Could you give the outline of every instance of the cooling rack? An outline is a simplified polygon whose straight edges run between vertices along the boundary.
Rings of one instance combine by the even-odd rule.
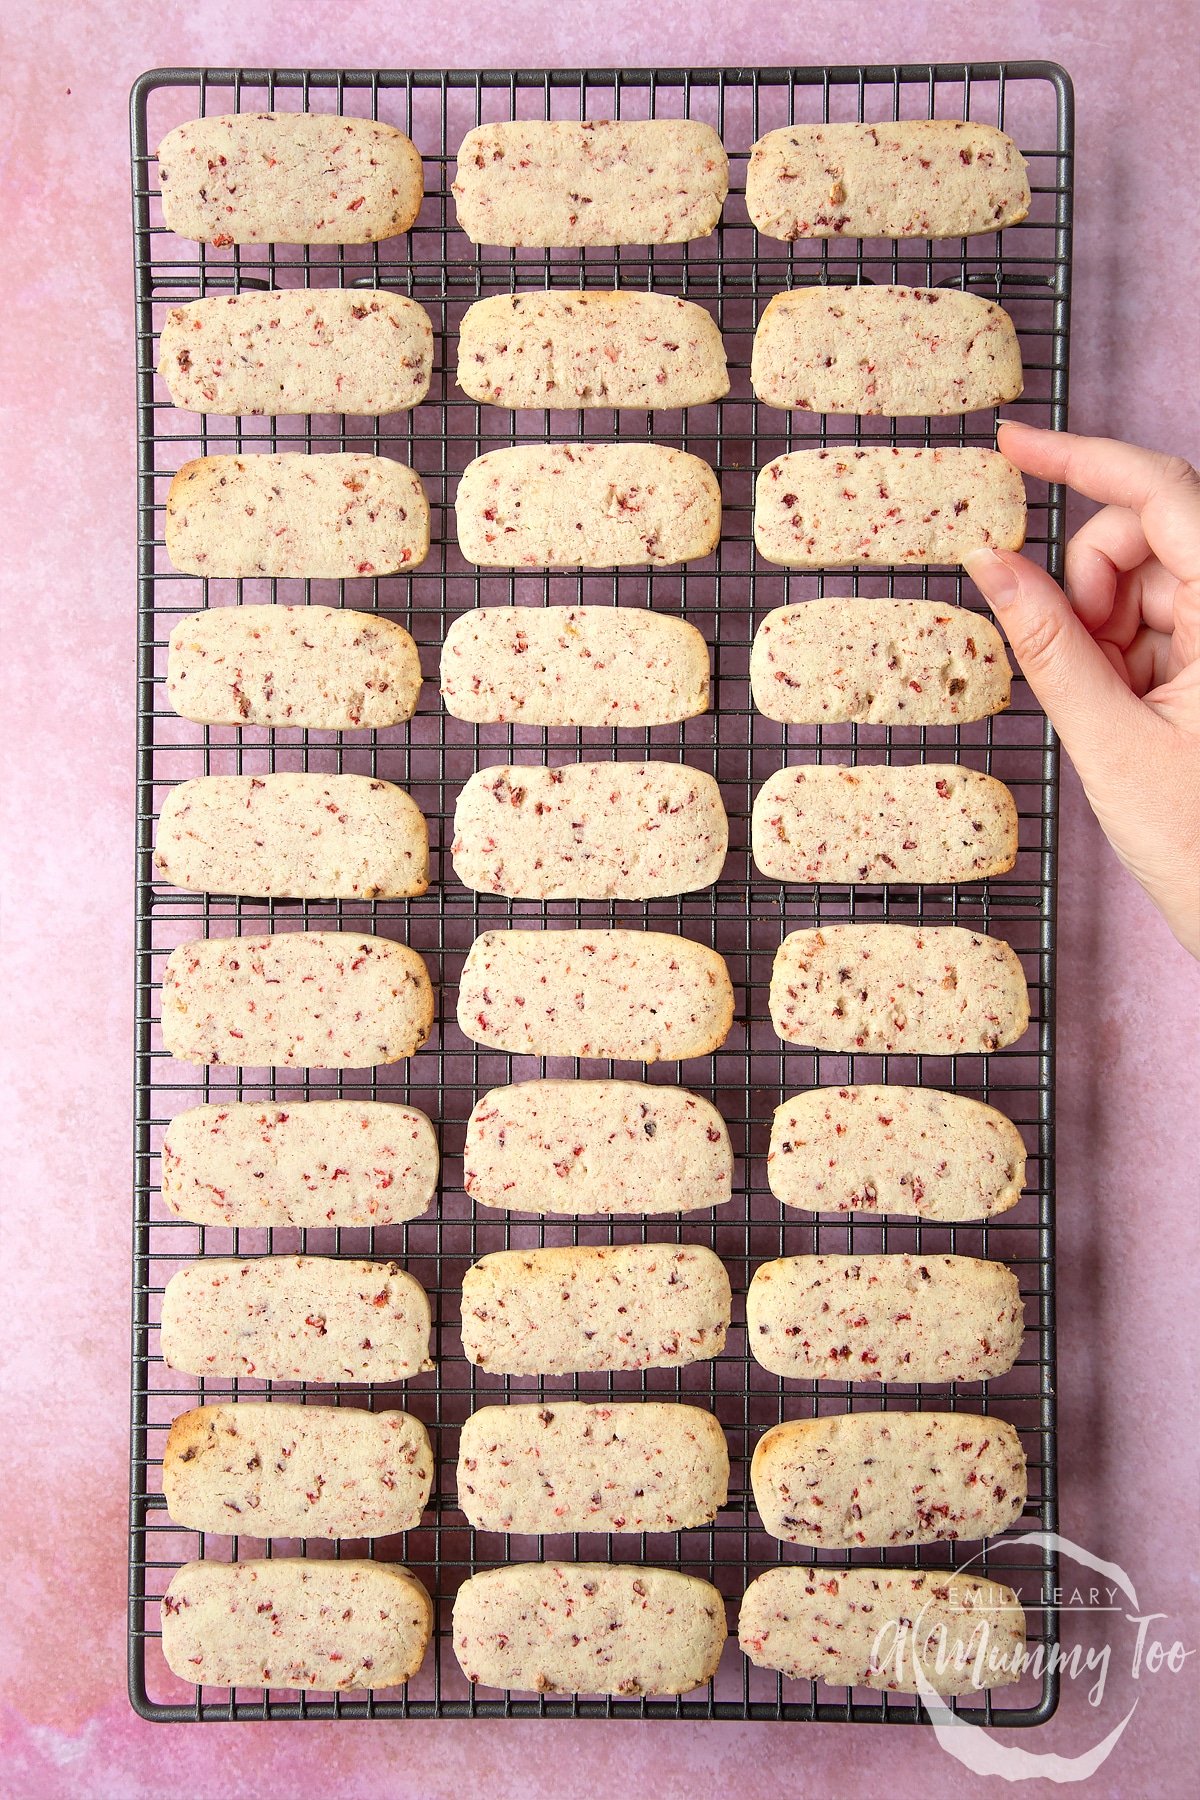
[[[812,1559],[762,1532],[749,1495],[748,1459],[759,1434],[784,1416],[909,1407],[994,1412],[1017,1426],[1030,1463],[1030,1502],[1012,1531],[987,1543],[833,1555],[827,1562],[973,1568],[1015,1584],[1027,1609],[1031,1647],[1047,1657],[1055,1638],[1053,1553],[1021,1538],[1056,1527],[1053,1160],[1056,745],[1042,714],[1019,679],[1007,714],[960,728],[780,727],[752,712],[746,672],[754,628],[772,607],[818,594],[924,596],[978,606],[956,571],[790,574],[756,560],[750,524],[754,470],[786,449],[830,443],[992,444],[994,413],[949,420],[863,421],[774,412],[753,403],[748,370],[755,321],[776,291],[806,283],[897,282],[966,288],[1004,303],[1020,329],[1027,386],[1012,415],[1059,428],[1066,421],[1074,104],[1068,76],[1050,63],[598,71],[152,70],[131,93],[139,461],[136,1129],[129,1629],[130,1696],[142,1716],[162,1721],[499,1716],[919,1721],[916,1699],[791,1682],[747,1664],[732,1637],[713,1685],[677,1699],[532,1696],[469,1688],[453,1657],[449,1627],[454,1591],[474,1569],[536,1556],[665,1563],[711,1579],[726,1597],[731,1624],[748,1581],[775,1562]],[[486,1087],[540,1073],[643,1076],[642,1066],[510,1058],[466,1041],[455,1024],[456,979],[475,934],[508,923],[642,926],[681,932],[724,953],[738,993],[734,1031],[715,1055],[648,1071],[711,1097],[728,1121],[737,1157],[733,1204],[676,1220],[541,1221],[474,1208],[460,1186],[464,1121]],[[534,906],[464,891],[448,859],[454,798],[467,775],[490,762],[679,758],[718,777],[731,823],[730,859],[714,890],[666,902]],[[163,962],[176,943],[203,935],[340,926],[408,940],[426,958],[439,1000],[430,1043],[407,1064],[349,1073],[189,1068],[165,1056],[157,1023]],[[458,1428],[478,1404],[542,1397],[684,1397],[717,1412],[733,1459],[729,1503],[710,1527],[675,1535],[513,1538],[470,1530],[454,1501]],[[435,1492],[419,1530],[369,1544],[203,1538],[172,1526],[161,1496],[161,1454],[171,1418],[200,1400],[264,1397],[408,1408],[428,1425],[436,1456]],[[1025,1353],[1010,1374],[989,1383],[872,1389],[776,1380],[748,1356],[743,1299],[755,1266],[782,1253],[887,1249],[993,1255],[1016,1269],[1027,1306]],[[377,1231],[207,1230],[170,1218],[159,1200],[159,1147],[169,1118],[199,1101],[343,1096],[412,1102],[433,1117],[443,1150],[442,1182],[427,1217]],[[187,1687],[167,1671],[159,1641],[159,1597],[183,1560],[299,1553],[403,1560],[435,1597],[435,1636],[423,1669],[406,1690],[335,1695]],[[731,194],[716,234],[687,246],[532,252],[473,248],[457,228],[449,189],[458,142],[473,124],[508,117],[697,117],[716,125],[731,155]],[[457,1296],[466,1266],[491,1249],[647,1239],[710,1244],[732,1276],[735,1319],[724,1356],[683,1370],[539,1381],[487,1377],[461,1356]],[[432,1297],[436,1370],[398,1388],[337,1388],[186,1378],[163,1367],[158,1344],[159,1300],[170,1273],[198,1255],[299,1251],[400,1257]],[[155,373],[158,333],[168,307],[205,294],[294,285],[390,287],[419,299],[435,323],[435,367],[428,399],[411,413],[380,418],[203,419],[174,409]],[[184,894],[155,881],[151,855],[155,817],[171,784],[202,773],[275,770],[358,771],[401,783],[430,820],[432,886],[422,898],[369,904],[254,902]],[[341,112],[379,117],[407,131],[424,157],[426,199],[412,232],[375,246],[208,248],[177,239],[162,226],[154,148],[172,125],[205,113],[266,109]],[[743,203],[747,151],[758,134],[786,122],[934,116],[994,122],[1014,136],[1029,162],[1034,203],[1028,220],[1002,234],[943,243],[777,242],[756,238]],[[676,444],[717,468],[726,511],[718,554],[681,570],[516,574],[475,571],[457,552],[451,507],[458,474],[479,450],[502,442],[578,438]],[[174,572],[162,546],[162,508],[171,473],[195,454],[273,448],[380,452],[416,466],[431,498],[430,558],[411,575],[341,583],[202,580]],[[992,1102],[1019,1124],[1029,1155],[1027,1192],[1015,1210],[988,1224],[949,1227],[896,1219],[785,1214],[765,1183],[771,1113],[786,1095],[810,1086],[881,1080],[951,1088]],[[1028,974],[1034,1021],[1020,1044],[984,1057],[834,1056],[781,1045],[766,1012],[772,955],[789,929],[845,919],[969,925],[1009,939]],[[482,603],[642,605],[687,616],[714,652],[714,710],[681,726],[640,732],[468,726],[444,715],[436,688],[439,645],[452,618]],[[956,888],[781,887],[756,876],[748,852],[753,792],[782,762],[916,762],[949,758],[999,775],[1015,792],[1021,817],[1018,863],[1006,877]],[[454,383],[456,330],[472,299],[522,287],[614,287],[680,293],[710,308],[723,331],[733,383],[727,399],[683,413],[511,413],[470,403]],[[372,734],[196,728],[173,715],[164,692],[167,636],[178,617],[203,607],[268,600],[375,608],[403,622],[419,644],[426,683],[412,724]],[[1054,1712],[1058,1678],[1051,1661],[1013,1687],[953,1702],[978,1722],[1032,1726]],[[1057,574],[1063,561],[1063,493],[1030,484],[1029,551]]]

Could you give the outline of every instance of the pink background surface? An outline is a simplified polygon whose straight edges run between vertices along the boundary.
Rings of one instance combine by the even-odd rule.
[[[1129,4],[1015,0],[1001,9],[958,3],[760,5],[490,0],[372,5],[69,3],[51,7],[8,0],[3,31],[3,228],[7,269],[3,557],[9,846],[5,958],[14,1033],[3,1281],[5,1591],[1,1744],[5,1791],[24,1796],[365,1796],[718,1795],[960,1793],[965,1775],[920,1728],[482,1723],[153,1727],[136,1720],[124,1697],[132,924],[134,457],[126,93],[141,69],[164,63],[599,65],[1051,57],[1071,70],[1080,109],[1072,415],[1075,425],[1197,455],[1197,246],[1188,188],[1200,158],[1194,94],[1196,4],[1156,6],[1152,46],[1133,48]],[[1196,1525],[1197,973],[1108,851],[1069,772],[1064,788],[1060,1001],[1059,1214],[1063,1531],[1124,1567],[1165,1640],[1200,1646],[1195,1580]],[[1018,1736],[1024,1749],[1074,1754],[1096,1743],[1138,1701],[1121,1743],[1088,1788],[1097,1795],[1194,1793],[1199,1662],[1133,1682],[1124,1632],[1098,1713],[1076,1681],[1047,1729]]]

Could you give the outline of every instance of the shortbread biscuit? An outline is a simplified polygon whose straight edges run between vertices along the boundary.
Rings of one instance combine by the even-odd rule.
[[[772,1192],[785,1204],[809,1211],[890,1213],[950,1224],[982,1219],[1012,1209],[1024,1188],[1026,1153],[1020,1131],[1001,1112],[967,1096],[928,1089],[877,1084],[813,1089],[786,1100],[774,1113],[766,1172]]]
[[[458,1590],[452,1615],[455,1657],[470,1681],[483,1686],[532,1692],[606,1694],[625,1697],[688,1692],[712,1680],[728,1636],[724,1602],[717,1588],[691,1575],[641,1565],[547,1562],[508,1565],[469,1577]]]
[[[957,926],[914,927],[881,923],[836,925],[790,933],[776,954],[770,990],[770,1011],[775,1030],[783,1039],[831,1051],[944,1055],[985,1054],[1019,1040],[1029,1024],[1028,986],[1018,956],[1006,942]]]
[[[175,406],[203,414],[238,415],[317,414],[380,415],[416,407],[429,390],[434,339],[429,314],[412,299],[383,290],[305,288],[217,295],[169,309],[160,334],[158,370]]]
[[[243,243],[346,244],[371,242],[407,232],[418,216],[423,196],[423,164],[411,140],[393,126],[369,119],[324,114],[247,113],[190,120],[164,136],[157,151],[164,220],[170,231],[220,247]]]
[[[728,847],[728,821],[714,777],[682,763],[606,761],[555,766],[513,765],[481,768],[462,787],[455,807],[452,858],[455,875],[467,888],[519,898],[642,899],[677,895],[711,886],[722,872]]]
[[[1026,498],[1020,472],[996,451],[964,446],[907,449],[885,446],[867,448],[848,446],[790,452],[765,465],[757,477],[754,522],[756,551],[769,562],[792,568],[956,564],[975,549],[1020,550],[1025,540]]]
[[[1015,1591],[1005,1585],[978,1576],[941,1569],[843,1568],[825,1565],[773,1567],[752,1581],[741,1602],[738,1630],[740,1649],[757,1666],[777,1670],[789,1679],[904,1693],[918,1692],[916,1668],[927,1686],[944,1696],[972,1693],[1017,1682],[1024,1668],[1025,1616]]]
[[[162,1482],[169,1517],[178,1525],[201,1532],[241,1534],[256,1538],[380,1538],[416,1527],[428,1501],[433,1480],[433,1454],[424,1424],[401,1410],[370,1412],[356,1407],[244,1403],[203,1405],[178,1416],[172,1423],[163,1455]]]
[[[465,1192],[481,1205],[553,1215],[644,1215],[676,1213],[724,1204],[732,1195],[733,1156],[725,1122],[712,1104],[680,1087],[615,1080],[534,1080],[491,1090],[477,1102],[468,1120],[463,1156]]]
[[[429,543],[429,507],[419,478],[411,468],[381,456],[333,453],[202,457],[185,463],[171,481],[165,508],[165,545],[172,564],[183,573],[212,577],[295,577],[331,579],[386,575],[417,567],[425,558]]]
[[[808,600],[769,612],[756,633],[749,663],[753,703],[766,717],[786,723],[963,724],[1003,711],[1010,702],[1010,671],[1002,638],[990,619],[964,608],[931,601],[837,597]]]
[[[621,1532],[678,1531],[708,1524],[726,1503],[730,1462],[724,1432],[713,1414],[693,1406],[657,1401],[588,1404],[570,1402],[484,1407],[469,1416],[460,1433],[457,1484],[459,1506],[476,1529],[535,1534],[582,1531]]]
[[[473,303],[459,328],[458,383],[471,399],[504,407],[672,409],[715,401],[727,393],[729,385],[722,337],[710,313],[702,306],[667,295],[632,292],[536,292],[496,295]]]
[[[247,1259],[206,1257],[179,1270],[168,1282],[162,1301],[160,1347],[166,1366],[192,1375],[323,1382],[404,1380],[429,1369],[430,1305],[422,1287],[398,1262],[302,1256],[258,1256]]]
[[[458,1025],[468,1039],[516,1054],[559,1055],[653,1062],[707,1055],[725,1041],[733,1022],[734,992],[723,956],[708,947],[672,934],[629,929],[575,930],[488,930],[475,939],[460,977]]]
[[[205,892],[279,898],[368,900],[419,895],[428,889],[428,831],[424,817],[409,795],[394,784],[363,775],[267,774],[201,776],[173,787],[163,804],[155,836],[154,867],[159,878],[178,887]]]
[[[752,855],[761,875],[781,881],[850,883],[954,883],[979,880],[1003,874],[1015,865],[1018,847],[1017,807],[1009,789],[996,778],[955,763],[914,765],[790,766],[769,777],[755,796],[752,815]]]
[[[763,235],[790,241],[797,238],[860,237],[939,239],[999,230],[1026,218],[1031,203],[1026,163],[1010,137],[986,124],[945,120],[794,125],[772,131],[753,144],[747,171],[746,202],[751,221]]]
[[[178,1115],[169,1124],[162,1145],[162,1201],[173,1214],[199,1224],[226,1227],[370,1227],[400,1223],[425,1213],[436,1189],[440,1156],[433,1127],[425,1114],[410,1106],[367,1100],[287,1101],[283,1103],[239,1101],[200,1105]]]
[[[166,688],[171,707],[184,718],[204,724],[338,730],[379,729],[408,720],[415,712],[421,686],[420,660],[413,639],[399,624],[382,616],[316,605],[292,606],[273,604],[215,607],[188,616],[177,623],[170,636]]]
[[[441,657],[441,694],[450,715],[476,723],[520,723],[538,726],[639,727],[678,723],[708,710],[710,693],[708,648],[696,627],[679,618],[629,606],[484,607],[459,616],[446,634]]]
[[[962,1256],[887,1254],[794,1256],[766,1262],[755,1271],[746,1299],[747,1340],[755,1360],[774,1373],[785,1377],[846,1382],[934,1382],[985,1381],[1010,1369],[1020,1352],[1024,1328],[1023,1305],[1016,1276],[1001,1263]]]
[[[693,1245],[641,1243],[596,1247],[568,1247],[503,1251],[487,1255],[465,1272],[462,1291],[462,1348],[467,1360],[491,1374],[550,1374],[677,1367],[720,1355],[730,1321],[731,1288],[724,1266],[710,1249]]]
[[[766,1531],[781,1540],[833,1548],[877,1547],[991,1537],[1009,1528],[1020,1516],[1026,1500],[1026,1460],[1014,1427],[1005,1420],[966,1413],[859,1412],[790,1421],[773,1427],[758,1442],[751,1462],[752,1495]]]
[[[698,457],[655,443],[519,445],[486,453],[470,463],[460,479],[455,505],[459,548],[466,561],[484,567],[598,568],[674,564],[708,556],[718,544],[721,518],[721,495],[713,470]]]
[[[357,1068],[398,1061],[413,1054],[426,1041],[433,1018],[433,992],[422,956],[400,942],[348,932],[296,932],[190,941],[175,948],[166,962],[161,999],[163,1044],[171,1055],[191,1063],[258,1067]]]
[[[977,295],[956,289],[889,286],[799,288],[774,296],[762,315],[754,340],[751,376],[756,399],[777,408],[797,408],[820,413],[894,417],[955,415],[1007,403],[1022,394],[1023,381],[1020,348],[1013,321],[1000,306]]]
[[[339,1690],[389,1687],[404,1684],[417,1673],[426,1654],[433,1623],[433,1607],[426,1589],[410,1572],[397,1564],[360,1560],[272,1559],[228,1564],[207,1560],[186,1564],[173,1577],[162,1603],[162,1651],[173,1674],[196,1686]]]
[[[595,246],[677,243],[708,235],[717,224],[728,188],[728,159],[717,133],[707,123],[671,119],[647,121],[502,121],[475,127],[462,139],[453,187],[459,226],[473,243],[510,247]]]

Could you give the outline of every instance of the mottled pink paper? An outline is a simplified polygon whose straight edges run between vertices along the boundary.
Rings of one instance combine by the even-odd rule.
[[[583,1796],[961,1795],[973,1782],[923,1730],[825,1726],[484,1723],[163,1727],[137,1721],[124,1695],[133,831],[134,459],[127,93],[134,76],[154,64],[601,65],[1053,57],[1074,74],[1080,110],[1072,411],[1075,425],[1197,454],[1194,178],[1200,151],[1194,93],[1196,8],[1024,0],[994,10],[964,0],[756,5],[495,0],[385,5],[170,3],[8,0],[3,31],[4,444],[3,560],[10,853],[5,944],[13,1044],[4,1267],[4,1550],[2,1782],[6,1793],[50,1800],[287,1796],[583,1800]],[[1200,1646],[1193,1572],[1196,1532],[1197,974],[1105,846],[1072,775],[1064,783],[1060,982],[1059,1233],[1063,1530],[1126,1569],[1162,1637]],[[1130,1676],[1124,1635],[1099,1712],[1076,1681],[1046,1730],[1008,1735],[1025,1749],[1069,1755],[1090,1747],[1138,1702],[1125,1734],[1087,1791],[1097,1795],[1192,1794],[1197,1754],[1196,1659],[1180,1674]]]

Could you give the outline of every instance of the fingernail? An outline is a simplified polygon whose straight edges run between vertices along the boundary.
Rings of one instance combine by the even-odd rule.
[[[988,547],[980,547],[967,553],[963,560],[966,572],[994,608],[1003,608],[1016,598],[1019,588],[1019,581],[1015,572],[998,554]]]

